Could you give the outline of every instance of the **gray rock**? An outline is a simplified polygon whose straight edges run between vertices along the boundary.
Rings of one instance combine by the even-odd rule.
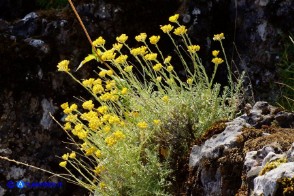
[[[294,142],[291,147],[287,152],[287,158],[289,162],[294,162]]]
[[[12,166],[11,168],[10,166],[10,170],[9,172],[6,176],[6,180],[10,180],[12,179],[17,180],[22,178],[26,172],[26,169],[22,169],[21,167]]]
[[[0,186],[0,196],[4,196],[6,191],[5,189]]]
[[[197,146],[197,145],[193,146],[189,161],[189,166],[193,168],[193,167],[197,166],[200,160],[204,158],[209,158],[214,159],[220,157],[224,149],[231,148],[235,146],[236,142],[236,137],[241,134],[241,131],[244,126],[249,126],[245,121],[245,120],[241,118],[238,118],[233,121],[229,123],[225,130],[221,133],[209,139],[201,146]]]
[[[41,121],[40,120],[40,125],[45,129],[49,129],[53,121],[50,115],[51,114],[53,115],[55,112],[55,108],[52,102],[52,101],[53,100],[49,101],[48,100],[44,98],[41,102],[42,107],[43,111],[43,115]]]
[[[278,187],[277,186],[277,180],[283,177],[291,178],[294,177],[294,163],[292,162],[287,162],[289,163],[284,163],[282,164],[278,167],[272,170],[261,176],[256,177],[254,180],[254,190],[252,194],[258,196],[274,196]]]

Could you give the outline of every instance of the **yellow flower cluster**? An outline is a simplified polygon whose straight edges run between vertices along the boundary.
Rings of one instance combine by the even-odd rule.
[[[97,149],[96,148],[92,146],[92,147],[89,148],[85,150],[85,155],[88,156],[93,155],[96,151]]]
[[[124,139],[126,137],[122,131],[117,131],[115,132],[111,135],[105,138],[105,143],[108,144],[106,145],[110,147],[114,145],[120,140]]]
[[[126,66],[124,69],[125,72],[132,72],[132,70],[133,66]]]
[[[148,53],[150,54],[146,54],[144,57],[145,59],[151,61],[155,61],[157,58],[157,53]]]
[[[105,42],[106,42],[104,38],[103,40],[103,37],[99,36],[101,37],[98,37],[94,42],[93,40],[93,44],[92,42],[93,46],[97,47],[100,46],[104,46]]]
[[[91,100],[87,100],[89,101],[85,101],[82,105],[83,108],[87,110],[92,110],[94,107],[93,101]]]
[[[135,37],[136,41],[141,42],[145,42],[146,38],[147,38],[147,34],[145,33],[140,33],[140,35],[138,35]]]
[[[121,55],[115,59],[114,62],[117,64],[122,64],[126,63],[126,61],[128,57],[127,55]]]
[[[86,139],[86,138],[88,134],[88,132],[84,129],[84,125],[82,124],[76,124],[74,128],[73,130],[72,128],[72,134],[76,136],[80,139],[82,140]]]
[[[179,22],[177,21],[179,17],[179,14],[175,14],[175,15],[169,17],[169,21],[175,23]]]
[[[67,163],[67,161],[63,161],[59,163],[59,166],[64,167],[66,167]]]
[[[147,52],[147,47],[145,46],[140,46],[142,47],[135,48],[130,51],[130,53],[134,56],[138,56],[139,55],[144,56]]]
[[[166,102],[166,104],[169,100],[169,97],[166,95],[162,97],[162,101]]]
[[[171,25],[170,24],[162,26],[159,28],[165,33],[170,33],[168,32],[172,31],[173,28],[175,28]]]
[[[154,45],[157,44],[160,39],[160,36],[154,36],[154,35],[149,38],[150,43]]]
[[[198,45],[191,45],[189,46],[188,47],[188,51],[193,54],[194,53],[199,51],[200,50],[200,46]]]
[[[169,56],[164,59],[164,64],[166,64],[170,63],[171,59],[171,56]]]
[[[224,62],[222,58],[216,57],[212,59],[212,62],[217,65],[223,63]]]
[[[166,66],[168,67],[166,68],[168,72],[170,72],[174,69],[173,66],[169,65],[170,66]]]
[[[187,31],[186,27],[182,25],[178,27],[174,30],[174,34],[180,36],[184,35]]]
[[[68,72],[71,70],[68,68],[69,62],[69,60],[62,60],[62,61],[58,63],[57,68],[58,66],[58,71]]]
[[[144,129],[148,128],[148,126],[147,122],[143,121],[141,123],[140,121],[137,125],[139,128]]]
[[[95,167],[94,173],[97,175],[98,175],[105,171],[106,170],[104,165],[99,165]]]
[[[188,78],[186,82],[190,85],[193,83],[193,79],[192,78]]]
[[[218,50],[213,50],[212,53],[213,56],[216,57],[217,57],[220,51]]]
[[[119,43],[115,43],[114,45],[113,43],[113,49],[117,51],[120,51],[123,45],[124,44]]]
[[[69,108],[69,105],[67,101],[66,103],[64,103],[61,105],[61,109],[62,108],[64,113],[67,114],[73,113],[72,112],[77,110],[77,108],[78,108],[76,104],[72,104]]]
[[[219,34],[215,34],[213,38],[214,41],[220,41],[224,39],[225,39],[224,34],[225,33],[221,33]]]
[[[107,93],[103,94],[99,97],[101,101],[105,101],[103,102],[110,101],[114,102],[116,101],[120,98],[119,97],[116,90],[114,90],[110,92],[105,92]]]
[[[104,78],[106,75],[111,76],[113,75],[113,71],[111,70],[101,70],[98,75],[100,76],[98,77]]]
[[[125,43],[128,38],[129,37],[125,35],[127,34],[123,34],[116,38],[117,41],[122,44]]]
[[[157,63],[157,64],[153,66],[153,70],[156,71],[160,71],[162,67],[162,64],[161,63]]]
[[[115,54],[113,50],[108,50],[106,51],[102,54],[101,59],[104,61],[109,61],[115,59],[116,54]]]

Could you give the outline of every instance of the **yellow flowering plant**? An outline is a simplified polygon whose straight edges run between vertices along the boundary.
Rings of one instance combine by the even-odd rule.
[[[169,24],[159,27],[169,37],[175,48],[176,54],[172,56],[165,54],[159,47],[160,35],[154,35],[150,36],[145,33],[141,33],[134,38],[141,46],[134,48],[127,44],[129,37],[125,34],[118,36],[111,48],[106,48],[104,39],[100,36],[92,44],[94,52],[83,60],[79,68],[90,60],[107,61],[113,69],[103,68],[99,64],[97,78],[92,78],[80,80],[73,75],[68,67],[70,62],[66,60],[61,61],[57,66],[59,71],[65,72],[90,93],[92,100],[82,100],[78,103],[70,105],[66,103],[61,105],[65,115],[65,122],[61,125],[78,150],[62,155],[60,165],[68,171],[75,182],[96,195],[168,195],[173,194],[172,184],[178,168],[177,164],[173,164],[175,157],[182,159],[187,156],[191,143],[217,120],[234,118],[241,89],[241,78],[235,84],[232,79],[231,72],[222,44],[224,37],[222,33],[214,36],[213,40],[220,42],[225,60],[220,57],[220,52],[216,50],[212,51],[212,66],[214,67],[212,76],[208,75],[198,54],[200,46],[192,43],[187,33],[187,28],[178,22],[179,15],[170,16],[169,20],[173,25]],[[214,79],[218,68],[223,62],[227,63],[229,87],[223,87],[222,92],[220,84],[215,83]],[[173,68],[181,66],[185,69],[186,77],[183,81]],[[182,39],[184,51],[180,50],[174,39]],[[81,177],[76,177],[68,167],[68,165],[75,169]],[[128,61],[129,57],[135,60],[134,62]],[[178,58],[179,62],[172,60]],[[187,65],[193,65],[192,69]]]

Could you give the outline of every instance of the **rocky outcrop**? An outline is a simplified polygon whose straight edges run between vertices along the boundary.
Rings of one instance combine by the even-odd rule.
[[[252,107],[248,107],[247,113],[229,122],[223,132],[217,134],[206,140],[203,144],[193,146],[190,156],[189,165],[191,170],[190,173],[188,193],[190,195],[263,195],[272,196],[281,194],[284,189],[279,188],[279,180],[286,178],[293,178],[294,172],[291,168],[294,167],[293,157],[294,133],[294,122],[293,113],[286,113],[277,108],[270,105],[266,102],[258,102]],[[280,121],[282,115],[288,121]]]

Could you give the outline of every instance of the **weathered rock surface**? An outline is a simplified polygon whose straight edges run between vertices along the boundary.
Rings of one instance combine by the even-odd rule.
[[[224,131],[207,139],[203,144],[193,146],[190,156],[189,165],[191,170],[187,195],[240,195],[270,195],[272,196],[282,194],[276,192],[278,189],[277,180],[283,177],[293,178],[294,172],[291,168],[294,167],[293,157],[294,133],[293,124],[294,120],[281,123],[275,118],[283,113],[277,108],[270,105],[266,102],[257,102],[247,113],[228,123]],[[275,160],[281,162],[276,169],[271,170],[268,163],[276,164]]]

